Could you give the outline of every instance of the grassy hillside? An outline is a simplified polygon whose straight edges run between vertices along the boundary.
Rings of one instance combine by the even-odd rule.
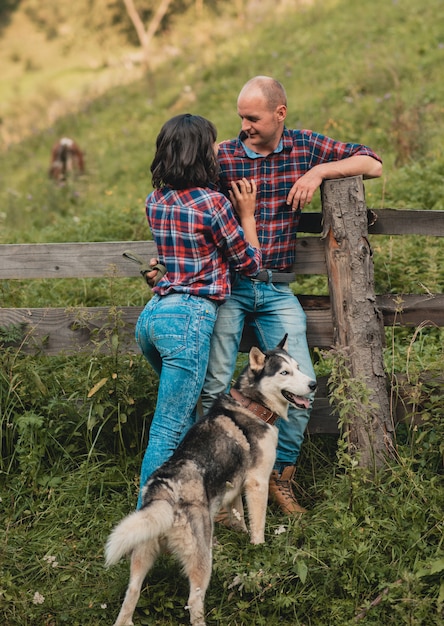
[[[148,236],[142,202],[150,188],[149,170],[155,138],[162,123],[173,114],[189,110],[207,116],[217,124],[220,139],[237,134],[236,96],[243,82],[256,73],[273,74],[285,84],[289,98],[288,126],[311,128],[344,140],[361,141],[373,147],[384,158],[384,177],[366,184],[368,206],[443,209],[444,143],[442,60],[444,56],[444,28],[440,0],[433,0],[425,6],[418,0],[391,2],[378,0],[364,7],[357,3],[322,0],[310,3],[260,3],[261,11],[257,14],[254,2],[234,4],[248,7],[241,17],[229,9],[233,3],[222,3],[226,13],[206,12],[197,24],[194,9],[180,16],[169,31],[156,40],[153,50],[153,69],[139,80],[112,88],[99,98],[78,97],[78,110],[36,130],[30,121],[31,135],[0,154],[0,242],[136,239]],[[87,176],[63,188],[57,188],[46,179],[51,145],[61,135],[74,136],[87,155]],[[70,64],[63,70],[52,64],[35,70],[37,91],[42,92],[40,79],[50,75],[49,84],[58,84],[51,72],[75,84]],[[376,273],[382,290],[414,291],[414,285],[400,285],[387,277],[386,266]],[[81,55],[73,42],[69,62],[75,57],[85,73],[83,90],[95,89]],[[430,291],[442,291],[443,275],[434,271]],[[421,261],[419,279],[427,283],[428,266]],[[101,29],[97,34],[96,51],[105,38]],[[116,32],[110,31],[109,42],[121,41]],[[401,269],[407,263],[403,250],[399,250]],[[126,48],[114,47],[114,55],[122,57]],[[22,76],[18,83],[20,90],[28,78]],[[10,30],[4,30],[8,42],[13,36]],[[58,37],[47,45],[62,45]],[[442,260],[441,247],[435,254]]]
[[[341,0],[236,0],[204,3],[203,15],[196,16],[196,3],[174,20],[155,42],[150,72],[127,60],[137,50],[129,23],[112,18],[122,5],[111,0],[46,1],[1,2],[0,85],[3,147],[0,153],[0,243],[146,239],[149,235],[142,202],[151,188],[149,170],[156,135],[163,122],[176,113],[189,111],[205,115],[217,124],[220,139],[238,134],[236,99],[241,85],[254,74],[272,74],[286,85],[289,98],[288,126],[311,128],[341,139],[368,143],[384,158],[384,177],[366,183],[367,204],[372,207],[399,207],[444,210],[444,127],[443,104],[444,18],[442,0],[374,0],[370,3]],[[418,329],[389,336],[386,361],[409,371],[413,406],[423,400],[423,428],[398,428],[395,459],[375,478],[358,469],[341,440],[314,437],[305,442],[298,472],[301,502],[311,511],[301,520],[288,520],[272,509],[268,513],[265,546],[249,546],[247,538],[219,529],[207,605],[209,626],[355,626],[438,626],[443,621],[443,445],[442,398],[433,386],[426,396],[416,374],[424,369],[443,370],[443,332],[436,329]],[[96,626],[113,623],[127,582],[128,564],[123,562],[108,572],[103,569],[103,546],[110,528],[134,506],[139,468],[156,396],[156,379],[143,359],[120,354],[118,344],[112,357],[28,358],[7,350],[0,352],[0,500],[3,515],[0,527],[0,622],[6,626]],[[374,238],[377,291],[444,292],[444,244],[433,238]],[[108,281],[2,281],[0,297],[3,306],[142,304],[148,295],[138,279],[120,287]],[[139,604],[134,624],[186,625],[186,583],[172,559],[166,556],[154,569]],[[87,175],[59,188],[46,179],[52,143],[62,135],[73,136],[86,152]],[[299,281],[299,291],[322,291],[327,288],[314,277]]]
[[[345,1],[319,0],[309,3],[281,2],[282,10],[273,10],[275,3],[263,2],[270,12],[257,15],[253,10],[258,3],[242,3],[253,7],[240,19],[227,14],[208,14],[197,24],[192,11],[182,16],[171,30],[156,41],[153,50],[153,68],[147,76],[128,87],[119,86],[98,100],[91,97],[106,81],[107,65],[98,62],[99,50],[104,58],[111,47],[116,59],[121,59],[120,78],[126,71],[123,62],[127,50],[111,29],[108,43],[101,30],[89,37],[79,36],[80,50],[72,40],[69,56],[60,58],[63,36],[45,42],[44,32],[33,32],[30,51],[21,53],[35,59],[36,68],[28,72],[21,62],[12,63],[14,47],[27,38],[13,20],[3,34],[8,57],[1,60],[10,69],[2,75],[3,106],[10,109],[4,112],[4,126],[8,124],[11,107],[27,109],[26,101],[38,96],[45,100],[39,112],[39,125],[31,116],[28,129],[34,136],[22,145],[12,147],[2,161],[2,205],[6,185],[19,193],[25,193],[43,181],[52,140],[64,133],[75,135],[88,154],[90,176],[87,190],[90,206],[95,205],[102,188],[115,183],[116,167],[127,167],[118,182],[120,190],[139,181],[144,195],[149,182],[146,176],[155,136],[162,122],[174,113],[190,109],[209,117],[218,125],[220,138],[236,134],[238,127],[235,105],[238,90],[245,80],[257,73],[272,74],[285,83],[289,98],[288,126],[312,128],[346,140],[360,140],[373,146],[383,156],[386,165],[384,183],[372,185],[370,190],[377,204],[383,200],[382,185],[388,195],[397,168],[423,159],[425,164],[442,160],[444,91],[441,69],[444,53],[444,35],[439,0],[433,0],[424,6],[417,0],[398,2],[377,1],[366,7]],[[45,90],[54,90],[54,100],[70,92],[79,109],[75,115],[57,119],[51,111],[52,98],[45,99]],[[96,77],[90,68],[94,58],[97,64]],[[112,80],[119,81],[118,71]]]

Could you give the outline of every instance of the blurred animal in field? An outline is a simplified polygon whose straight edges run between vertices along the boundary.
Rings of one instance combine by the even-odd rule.
[[[65,182],[69,176],[77,174],[83,174],[85,169],[84,154],[75,141],[67,137],[63,137],[53,145],[51,156],[51,160],[49,172],[49,177],[54,180],[60,183]]]

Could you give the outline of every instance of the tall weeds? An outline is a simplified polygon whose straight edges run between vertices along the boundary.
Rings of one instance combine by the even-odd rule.
[[[245,536],[217,527],[213,576],[208,595],[208,623],[228,626],[253,624],[330,626],[428,624],[442,624],[444,600],[443,502],[444,484],[442,396],[429,380],[422,384],[419,402],[410,361],[410,390],[415,416],[420,405],[423,420],[399,424],[396,434],[396,457],[371,476],[354,461],[344,437],[320,436],[307,438],[298,467],[298,497],[310,512],[300,518],[288,519],[270,507],[264,546],[251,546]],[[135,505],[145,429],[154,406],[156,383],[140,356],[130,359],[118,350],[110,357],[99,355],[51,360],[50,369],[44,358],[25,357],[8,348],[1,355],[2,458],[0,488],[5,523],[0,530],[0,617],[5,626],[57,625],[88,626],[111,623],[115,617],[128,579],[128,565],[124,562],[107,572],[103,569],[103,546],[111,527]],[[186,583],[174,558],[165,556],[153,568],[138,605],[135,619],[137,624],[186,624],[183,607],[187,593]],[[126,406],[123,420],[120,406]],[[352,386],[348,401],[353,402]]]

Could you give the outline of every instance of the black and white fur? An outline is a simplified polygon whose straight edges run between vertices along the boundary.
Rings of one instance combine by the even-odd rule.
[[[155,471],[144,487],[142,508],[125,517],[109,536],[106,547],[106,566],[115,565],[124,555],[131,554],[130,580],[124,601],[114,626],[129,626],[133,624],[132,618],[144,579],[160,552],[166,549],[177,556],[189,581],[190,588],[187,608],[190,612],[190,621],[193,626],[205,626],[204,601],[212,570],[213,520],[222,506],[237,513],[240,528],[246,530],[241,497],[244,493],[248,509],[251,543],[263,544],[269,479],[275,460],[277,440],[277,429],[263,421],[229,395],[221,394],[207,414],[191,428],[171,458]],[[254,346],[251,350],[248,364],[234,385],[243,395],[264,406],[286,419],[289,404],[307,406],[307,397],[316,387],[316,383],[300,371],[296,362],[286,351],[286,336],[276,349],[264,353]]]

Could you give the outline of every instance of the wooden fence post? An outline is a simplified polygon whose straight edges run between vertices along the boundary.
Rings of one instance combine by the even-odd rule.
[[[335,348],[345,356],[347,366],[352,378],[364,383],[369,393],[369,402],[360,406],[354,406],[352,415],[347,416],[347,434],[350,453],[358,452],[361,465],[370,468],[379,467],[393,450],[393,428],[390,412],[383,358],[383,331],[382,316],[376,305],[374,282],[372,254],[368,238],[368,224],[362,176],[324,181],[321,190],[323,213],[323,231],[333,323]]]

